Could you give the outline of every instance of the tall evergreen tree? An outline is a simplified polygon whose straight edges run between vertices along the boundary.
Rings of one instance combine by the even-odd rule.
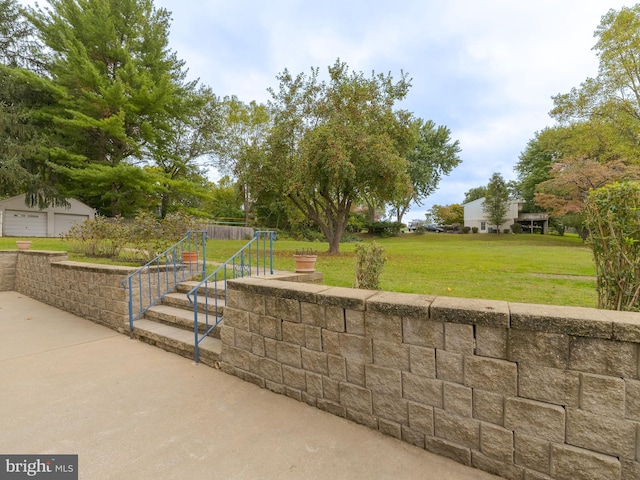
[[[171,127],[171,119],[182,114],[180,100],[187,91],[194,88],[194,83],[185,83],[184,65],[168,47],[170,16],[165,9],[155,9],[152,0],[50,0],[50,8],[29,9],[28,15],[50,53],[46,61],[47,73],[63,93],[59,109],[54,115],[54,121],[60,126],[65,140],[62,147],[48,153],[68,179],[68,193],[84,200],[106,214],[132,214],[138,206],[140,192],[149,193],[153,180],[137,165],[150,160],[148,147]]]

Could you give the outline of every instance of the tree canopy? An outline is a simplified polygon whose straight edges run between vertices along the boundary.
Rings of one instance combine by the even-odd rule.
[[[494,173],[491,178],[486,188],[485,199],[482,205],[483,210],[489,223],[496,226],[496,231],[500,233],[500,225],[507,220],[506,213],[507,215],[509,204],[509,187],[503,177],[498,173]]]

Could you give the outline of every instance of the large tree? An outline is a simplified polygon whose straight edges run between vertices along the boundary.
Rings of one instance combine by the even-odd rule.
[[[462,162],[458,155],[461,150],[458,141],[451,141],[451,131],[445,126],[437,126],[432,120],[426,121],[418,118],[413,125],[416,131],[416,141],[414,146],[407,154],[409,182],[399,184],[399,189],[396,198],[390,202],[398,222],[402,222],[403,217],[410,207],[411,203],[421,205],[423,200],[435,191],[442,177],[447,175]]]
[[[328,69],[329,79],[320,81],[318,69],[313,69],[309,75],[301,74],[294,77],[286,70],[277,77],[280,83],[278,90],[271,90],[272,97],[269,106],[273,120],[273,125],[258,161],[248,167],[250,173],[246,179],[255,194],[260,191],[288,197],[295,207],[318,226],[328,241],[330,253],[338,253],[341,237],[347,225],[352,205],[368,196],[387,202],[393,198],[398,185],[409,180],[406,156],[416,142],[410,113],[394,109],[394,104],[405,97],[410,86],[408,78],[403,74],[398,82],[391,75],[373,74],[369,77],[357,72],[350,72],[346,64],[338,61]]]
[[[494,173],[491,178],[486,188],[485,199],[482,205],[483,210],[489,223],[496,226],[497,233],[500,233],[500,225],[507,221],[506,215],[509,207],[509,198],[510,194],[508,184],[499,173]]]
[[[195,84],[186,82],[182,63],[168,47],[169,13],[164,9],[155,9],[152,0],[50,0],[50,8],[29,9],[29,15],[49,53],[46,64],[47,73],[64,94],[60,101],[60,109],[53,118],[67,139],[62,147],[51,151],[50,157],[68,177],[69,193],[86,201],[108,214],[132,213],[138,193],[152,185],[152,180],[139,167],[139,162],[146,160],[147,148],[173,126],[170,120],[181,114],[181,99]],[[87,192],[85,186],[90,182],[101,185],[104,191]]]

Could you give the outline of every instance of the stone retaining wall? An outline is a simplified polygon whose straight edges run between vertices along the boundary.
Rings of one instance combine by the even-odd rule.
[[[11,291],[15,290],[16,265],[18,253],[17,251],[0,251],[0,291]]]
[[[230,282],[222,336],[223,344],[221,368],[227,373],[463,463],[513,480],[584,479],[637,480],[640,476],[640,314],[599,310],[378,292],[248,278]]]
[[[127,293],[120,283],[134,268],[111,266],[68,261],[68,255],[64,252],[42,251],[29,250],[17,252],[0,252],[0,276],[4,279],[6,273],[11,271],[10,262],[2,263],[2,259],[8,257],[13,253],[15,260],[13,266],[14,282],[7,282],[7,290],[14,290],[32,298],[121,332],[128,331],[128,312]]]

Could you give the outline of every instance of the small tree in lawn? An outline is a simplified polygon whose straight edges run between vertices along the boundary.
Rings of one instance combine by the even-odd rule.
[[[497,233],[500,231],[500,225],[507,221],[506,215],[509,207],[509,189],[507,184],[503,178],[499,173],[494,173],[491,178],[486,188],[485,199],[483,203],[482,208],[490,225],[495,225]]]

